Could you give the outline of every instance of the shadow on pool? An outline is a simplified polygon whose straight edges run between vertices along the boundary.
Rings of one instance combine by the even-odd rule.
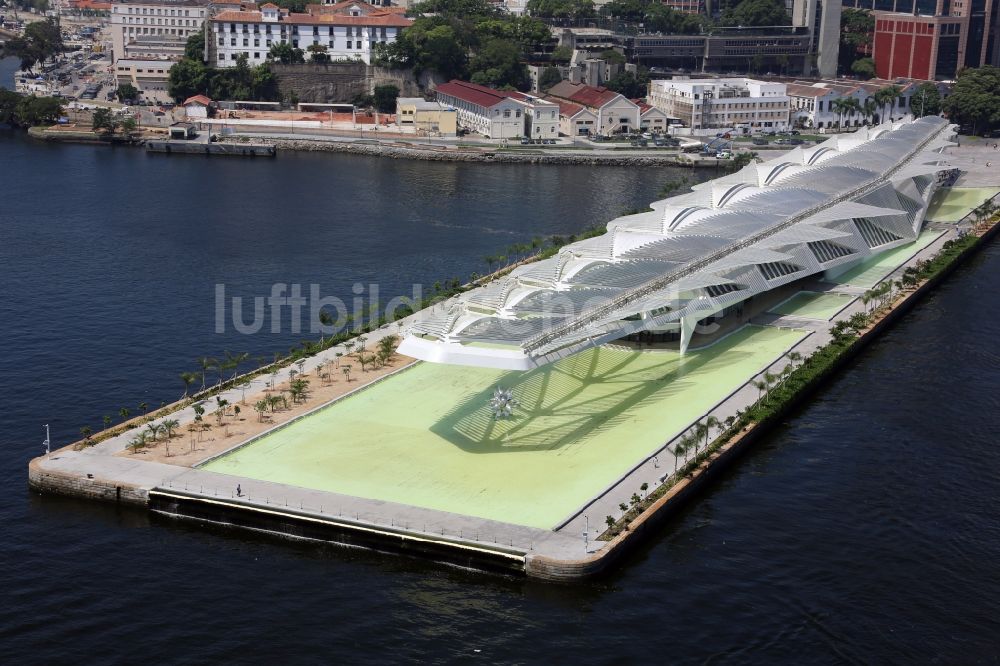
[[[432,432],[468,452],[477,453],[519,452],[541,450],[554,450],[578,443],[628,419],[630,411],[652,402],[663,402],[692,388],[697,382],[683,380],[716,363],[736,364],[751,354],[733,350],[734,341],[725,341],[716,347],[681,358],[675,352],[633,352],[602,347],[585,354],[578,354],[552,365],[523,373],[511,372],[499,378],[498,385],[511,390],[518,404],[512,419],[495,420],[487,406],[493,396],[494,387],[471,394],[458,404],[431,427]],[[650,364],[651,356],[662,356],[662,361]]]

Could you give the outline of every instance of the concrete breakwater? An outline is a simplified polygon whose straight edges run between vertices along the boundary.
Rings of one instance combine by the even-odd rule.
[[[630,166],[680,166],[691,167],[696,165],[684,160],[679,160],[675,153],[642,155],[616,155],[605,152],[590,155],[585,151],[574,151],[563,154],[519,152],[504,150],[419,146],[381,143],[365,143],[357,141],[333,141],[298,139],[267,139],[280,149],[313,152],[334,152],[399,159],[414,159],[432,161],[447,161],[514,164],[532,164]],[[701,166],[711,168],[720,168],[713,162]]]

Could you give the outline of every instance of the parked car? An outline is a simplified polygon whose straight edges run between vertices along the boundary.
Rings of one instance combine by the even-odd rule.
[[[732,158],[732,154],[729,150],[724,150],[716,153],[716,159],[728,159]]]

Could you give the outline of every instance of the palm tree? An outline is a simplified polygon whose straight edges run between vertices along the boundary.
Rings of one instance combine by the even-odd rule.
[[[351,366],[349,365],[343,365],[341,368],[343,373],[344,373],[347,382],[350,382],[350,374]]]
[[[182,395],[182,399],[187,397],[190,389],[193,384],[197,378],[197,374],[192,372],[181,372],[180,377],[185,386],[184,394]]]
[[[160,429],[160,424],[152,423],[147,424],[147,428],[154,442],[157,440]]]
[[[708,436],[711,428],[715,428],[719,430],[721,435],[721,421],[716,417],[711,415],[706,418],[705,424],[705,446],[707,447],[709,443]]]
[[[706,424],[704,424],[699,421],[694,425],[692,440],[694,447],[696,456],[698,454],[702,436],[704,436],[707,444],[709,429]]]
[[[217,420],[221,426],[223,417],[225,416],[226,408],[230,402],[218,396],[216,398],[218,408],[216,412]]]
[[[214,358],[208,357],[203,357],[198,359],[198,362],[200,366],[201,384],[201,391],[204,391],[206,387],[206,374],[208,371],[217,367],[218,363]]]
[[[873,97],[869,96],[864,102],[862,108],[862,113],[867,124],[871,122],[878,108],[879,104]]]
[[[754,381],[753,384],[757,389],[759,393],[758,398],[756,404],[760,404],[763,399],[764,392],[768,387],[766,383],[762,381]]]
[[[111,424],[113,418],[109,415],[105,415],[104,417],[103,415],[103,422],[104,428],[105,430],[109,428]]]
[[[844,99],[844,111],[849,115],[847,116],[852,116],[861,111],[861,104],[855,97],[849,97]]]
[[[886,122],[891,121],[891,110],[902,91],[900,87],[896,85],[890,85],[878,91],[873,95],[878,104],[885,112],[881,118],[881,122]]]
[[[165,433],[168,440],[173,436],[173,431],[178,428],[180,424],[178,420],[172,419],[167,419],[162,422],[161,427]]]
[[[146,444],[147,437],[145,432],[141,431],[134,436],[130,441],[128,446],[133,449],[132,450],[133,455],[137,453],[140,448],[144,448]]]
[[[254,409],[258,414],[258,418],[259,422],[263,422],[265,412],[267,411],[269,404],[266,399],[262,399],[257,401],[254,405]]]
[[[122,407],[119,411],[119,415],[121,418],[123,422],[127,420],[129,416],[130,412],[128,408],[124,407]]]
[[[843,125],[843,117],[845,109],[845,98],[839,98],[830,103],[831,110],[838,114],[838,129],[841,129]]]
[[[328,312],[321,310],[319,314],[319,320],[321,325],[325,327],[333,326],[334,322],[333,318]],[[321,330],[320,347],[321,349],[325,348],[325,331]]]
[[[765,397],[765,404],[769,404],[769,396],[771,388],[777,379],[777,375],[768,372],[764,374],[764,381],[767,388],[767,393]]]
[[[144,401],[139,403],[138,408],[138,409],[142,411],[144,416],[146,415],[146,412],[148,408],[148,403]]]
[[[80,433],[83,437],[85,441],[89,441],[93,431],[90,426],[85,426],[80,429]]]

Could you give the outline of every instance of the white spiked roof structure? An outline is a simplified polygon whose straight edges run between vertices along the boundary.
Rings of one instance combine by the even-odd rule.
[[[528,370],[611,340],[645,330],[677,330],[683,354],[697,322],[745,299],[801,278],[862,261],[868,257],[913,241],[920,232],[938,172],[949,168],[939,151],[953,142],[954,126],[935,116],[866,128],[831,138],[812,148],[796,148],[778,157],[693,187],[691,192],[652,203],[650,212],[621,217],[607,224],[607,233],[563,246],[556,256],[516,268],[511,274],[433,307],[408,330],[399,351],[422,360],[515,370]]]

